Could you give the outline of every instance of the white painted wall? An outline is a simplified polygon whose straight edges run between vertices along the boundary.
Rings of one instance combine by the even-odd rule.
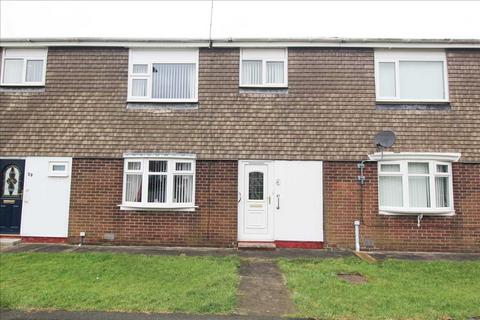
[[[68,225],[70,196],[72,159],[63,157],[26,157],[23,204],[20,236],[64,237],[68,237]],[[49,172],[50,162],[67,162],[67,174],[62,176],[54,176]]]
[[[275,173],[275,177],[274,181],[275,187],[274,214],[275,236],[275,240],[302,241],[323,241],[323,188],[322,165],[322,161],[274,161]]]

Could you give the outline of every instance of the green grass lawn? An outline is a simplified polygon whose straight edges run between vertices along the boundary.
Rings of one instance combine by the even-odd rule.
[[[480,261],[460,262],[434,261],[435,262],[390,260],[372,265],[355,258],[308,260],[280,260],[279,265],[285,276],[299,314],[299,316],[327,319],[446,319],[450,317],[457,319],[467,319],[473,316],[480,316]],[[358,272],[368,278],[368,284],[351,284],[339,279],[336,274],[340,272]]]
[[[0,255],[0,308],[22,310],[89,310],[112,311],[165,312],[209,313],[232,313],[235,307],[239,260],[235,257],[221,258],[186,257],[179,256],[173,257],[99,253],[81,254],[72,253],[52,254],[35,253],[13,254],[5,253]]]

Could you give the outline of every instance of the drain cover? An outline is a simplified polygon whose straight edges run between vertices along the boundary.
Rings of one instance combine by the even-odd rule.
[[[346,282],[357,284],[366,283],[368,282],[367,278],[362,275],[359,273],[338,273],[338,277],[343,280],[348,281]]]

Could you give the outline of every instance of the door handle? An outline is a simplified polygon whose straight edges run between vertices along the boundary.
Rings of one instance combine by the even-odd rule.
[[[276,195],[277,199],[277,205],[276,209],[279,210],[280,208],[280,195],[278,194]]]
[[[240,203],[242,198],[241,193],[242,192],[238,192],[238,198],[237,202]]]

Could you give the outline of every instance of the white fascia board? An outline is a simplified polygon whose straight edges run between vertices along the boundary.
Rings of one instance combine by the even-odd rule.
[[[384,161],[407,160],[433,160],[451,162],[455,162],[459,160],[462,154],[458,153],[447,153],[425,152],[402,152],[398,153],[390,152],[378,152],[373,154],[369,155],[369,159],[373,161]]]
[[[141,48],[192,48],[209,47],[210,43],[208,40],[146,40],[124,40],[120,39],[116,40],[106,39],[4,39],[0,41],[0,47],[8,48],[10,47],[19,48],[28,47],[26,48],[45,47],[114,47]]]
[[[298,38],[284,39],[212,39],[211,41],[208,39],[137,39],[103,38],[79,38],[23,39],[5,38],[0,41],[0,47],[44,47],[67,46],[120,47],[127,47],[131,48],[140,47],[207,47],[211,46],[216,47],[276,47],[280,48],[291,47],[356,47],[379,48],[480,48],[480,39],[382,39],[368,38],[362,39],[340,38],[320,38],[302,39]]]
[[[153,158],[172,159],[190,159],[195,160],[196,158],[196,154],[180,153],[125,153],[124,152],[123,157],[127,159],[134,158]]]

